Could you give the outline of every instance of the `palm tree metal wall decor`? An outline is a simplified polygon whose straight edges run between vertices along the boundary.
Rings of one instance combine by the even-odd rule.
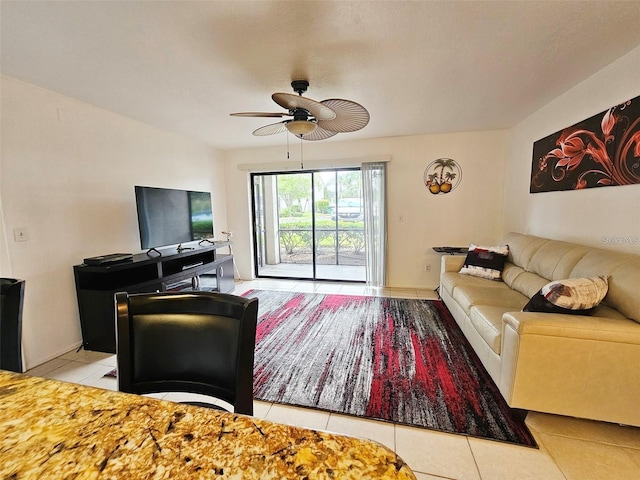
[[[455,160],[448,158],[439,158],[428,165],[424,173],[424,183],[428,190],[433,194],[447,194],[457,187],[460,183],[462,175],[462,170],[460,166]]]

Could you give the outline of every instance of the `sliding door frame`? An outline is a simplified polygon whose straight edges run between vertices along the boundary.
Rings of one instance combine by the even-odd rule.
[[[358,171],[362,175],[362,167],[352,166],[347,167],[297,170],[250,172],[252,234],[252,241],[254,253],[253,257],[255,278],[268,278],[302,280],[336,282],[349,282],[366,283],[366,280],[331,278],[317,278],[316,209],[315,175],[321,172],[333,172],[337,175],[338,172],[345,171]],[[287,175],[299,175],[308,173],[311,177],[311,225],[312,277],[298,276],[279,276],[260,274],[260,259],[264,259],[265,254],[262,248],[264,244],[262,237],[262,233],[259,229],[265,226],[258,222],[258,212],[256,206],[256,177]],[[338,234],[336,229],[336,236],[335,240],[336,250],[336,262],[338,262]],[[262,185],[262,196],[264,201],[265,190],[264,185]],[[337,191],[336,193],[336,203],[337,201]]]

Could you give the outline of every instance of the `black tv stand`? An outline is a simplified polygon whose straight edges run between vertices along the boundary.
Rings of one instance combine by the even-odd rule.
[[[76,289],[84,349],[115,354],[115,313],[114,296],[116,292],[138,293],[168,291],[196,290],[200,288],[200,275],[207,274],[207,290],[226,293],[233,292],[235,288],[233,258],[232,254],[218,254],[217,250],[232,243],[220,241],[207,246],[198,246],[188,251],[176,252],[174,247],[164,251],[155,250],[159,256],[150,256],[148,252],[137,254],[128,262],[99,265],[89,265],[83,264],[74,266]]]

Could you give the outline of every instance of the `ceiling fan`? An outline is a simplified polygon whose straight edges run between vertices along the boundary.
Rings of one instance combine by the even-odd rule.
[[[287,109],[287,112],[250,112],[232,113],[231,116],[248,117],[292,117],[280,122],[264,126],[253,131],[253,135],[264,136],[285,132],[286,130],[304,140],[320,140],[328,138],[340,133],[354,132],[363,128],[368,124],[370,117],[368,111],[358,103],[349,100],[339,99],[328,99],[319,102],[302,96],[309,86],[308,80],[293,80],[290,85],[298,95],[287,93],[274,93],[271,98],[280,106]]]

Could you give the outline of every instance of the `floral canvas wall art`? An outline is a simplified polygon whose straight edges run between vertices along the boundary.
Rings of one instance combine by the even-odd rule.
[[[560,131],[534,142],[530,189],[530,193],[591,188],[596,187],[640,184],[640,96],[616,106]]]

